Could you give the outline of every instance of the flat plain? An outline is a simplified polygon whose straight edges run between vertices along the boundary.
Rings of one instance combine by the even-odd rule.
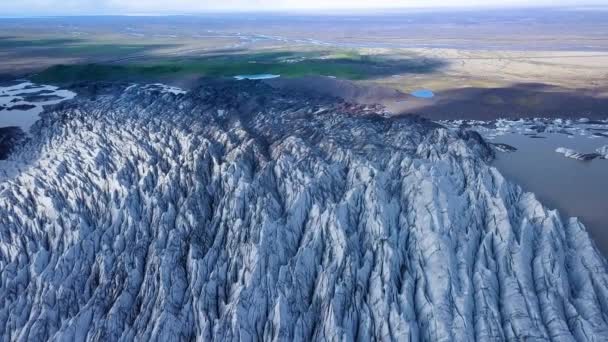
[[[154,82],[158,81],[185,87],[201,77],[232,77],[245,74],[278,74],[282,81],[267,81],[279,86],[306,87],[312,76],[317,91],[344,97],[353,101],[384,104],[393,114],[414,113],[434,118],[467,118],[551,116],[569,116],[606,117],[608,96],[608,11],[601,9],[555,9],[533,11],[462,11],[441,13],[424,11],[385,13],[227,14],[156,17],[111,17],[0,18],[0,74],[6,79],[22,77],[50,84],[62,84],[90,80]],[[418,89],[430,89],[436,94],[432,99],[418,99],[409,94]]]

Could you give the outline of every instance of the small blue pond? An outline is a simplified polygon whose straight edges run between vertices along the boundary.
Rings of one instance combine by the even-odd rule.
[[[280,77],[280,75],[268,74],[257,74],[253,75],[240,75],[234,76],[235,79],[240,80],[258,80],[271,79]]]
[[[411,93],[411,95],[415,97],[428,99],[433,98],[435,94],[430,90],[426,89],[419,89],[421,90],[416,90]]]

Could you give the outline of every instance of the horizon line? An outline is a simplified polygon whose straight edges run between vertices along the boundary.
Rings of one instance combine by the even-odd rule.
[[[367,15],[388,14],[393,11],[408,12],[459,12],[491,10],[501,10],[508,9],[512,10],[539,9],[551,9],[562,10],[566,9],[586,11],[587,10],[608,10],[608,5],[599,5],[595,4],[587,5],[532,5],[506,5],[460,6],[410,7],[347,8],[312,8],[270,9],[224,9],[197,11],[130,12],[120,11],[112,11],[97,13],[82,11],[76,11],[61,13],[40,13],[18,14],[14,13],[10,14],[0,14],[0,19],[56,18],[67,17],[143,17],[186,16],[240,14],[281,14],[285,15],[298,14],[333,15],[340,14],[345,15],[356,14],[360,15],[363,11]]]

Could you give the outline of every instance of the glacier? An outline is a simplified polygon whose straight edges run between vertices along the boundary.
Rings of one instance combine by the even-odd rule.
[[[606,262],[577,218],[563,220],[558,212],[546,209],[532,194],[509,182],[490,163],[495,149],[475,132],[451,129],[413,116],[383,117],[372,109],[328,98],[292,94],[273,89],[258,81],[207,81],[189,92],[165,91],[160,87],[97,84],[74,87],[77,98],[47,108],[32,128],[31,137],[0,163],[0,341],[262,340],[291,341],[409,340],[414,341],[603,341],[608,339],[608,273]]]
[[[603,157],[600,153],[582,153],[575,150],[563,147],[556,148],[556,152],[562,154],[567,158],[569,158],[584,161],[589,161],[597,158],[601,158]],[[599,152],[600,148],[598,151]]]

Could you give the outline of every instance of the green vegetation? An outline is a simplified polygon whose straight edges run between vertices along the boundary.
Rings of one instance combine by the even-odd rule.
[[[42,39],[28,39],[20,38],[4,37],[0,37],[0,49],[28,48],[41,48],[62,47],[67,45],[77,43],[81,40],[64,38]]]
[[[44,50],[44,55],[49,56],[80,57],[83,58],[90,57],[117,58],[128,55],[157,49],[175,47],[175,44],[152,44],[145,42],[141,43],[137,42],[113,42],[88,40],[67,38],[39,39],[0,37],[0,51],[5,50],[8,52],[18,54],[25,54],[33,51],[37,54],[41,54],[41,50]]]
[[[162,45],[138,45],[134,44],[130,45],[120,44],[73,44],[62,47],[60,51],[71,54],[82,54],[99,56],[100,55],[109,55],[131,53],[137,53],[152,49],[166,47]]]
[[[96,64],[58,66],[52,67],[35,76],[34,80],[38,82],[46,82],[63,83],[87,80],[93,81],[132,80],[172,78],[191,75],[221,77],[230,77],[243,74],[261,74],[266,73],[279,74],[285,77],[295,77],[311,75],[324,75],[356,80],[367,79],[395,74],[414,73],[425,73],[430,72],[442,66],[441,62],[427,59],[391,59],[378,56],[361,55],[351,52],[337,54],[312,52],[299,53],[281,52],[271,53],[237,54],[192,58],[170,59],[161,59],[150,62],[114,65]]]

